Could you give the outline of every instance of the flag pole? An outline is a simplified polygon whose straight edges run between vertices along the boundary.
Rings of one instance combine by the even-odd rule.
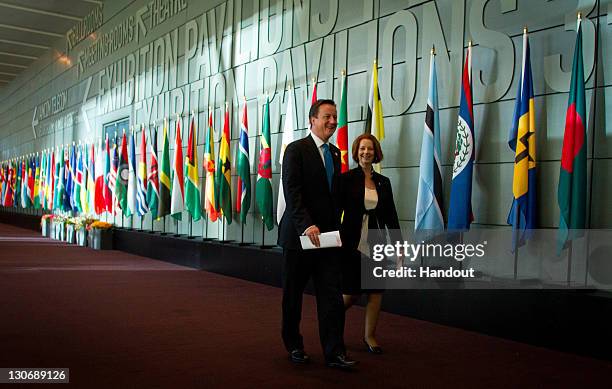
[[[205,241],[210,241],[213,239],[208,237],[208,231],[209,221],[210,221],[208,213],[205,212],[205,222],[203,222],[202,231],[202,240]]]
[[[261,248],[265,248],[265,221],[262,215],[262,229],[261,227],[262,235],[262,244]]]
[[[517,229],[515,228],[518,226],[519,222],[520,209],[520,205],[517,201],[516,205],[514,225],[512,229],[513,248],[514,254],[514,280],[517,280],[518,272],[518,240],[516,236]]]
[[[226,234],[225,236],[226,230],[225,231],[226,223],[226,219],[224,214],[222,217],[222,237],[221,241],[224,242],[226,242]]]
[[[572,262],[573,246],[573,240],[569,240],[568,253],[568,258],[567,273],[567,277],[566,282],[568,286],[571,284],[571,266]]]
[[[244,239],[244,223],[241,222],[241,243],[239,244],[243,245],[245,244]]]
[[[595,147],[595,117],[597,113],[597,101],[596,94],[598,82],[598,73],[599,43],[600,27],[599,20],[597,17],[595,29],[595,52],[594,56],[595,72],[594,84],[595,88],[592,94],[591,99],[592,99],[590,120],[592,123],[591,127],[593,130],[591,134],[591,147],[592,153],[594,153]],[[588,286],[589,257],[590,251],[590,230],[592,226],[592,211],[593,181],[593,177],[594,165],[592,160],[589,181],[590,182],[589,191],[589,214],[588,221],[589,231],[587,232],[586,247],[585,274],[584,281],[584,285]]]
[[[151,232],[154,232],[154,220],[155,222],[152,212],[151,214]],[[149,122],[149,138],[151,141],[152,143],[152,132],[151,127]],[[153,124],[153,128],[157,127],[156,126],[156,120],[154,120]],[[157,142],[157,138],[155,141]]]
[[[197,153],[197,127],[195,127],[195,111],[191,109],[192,118],[194,122],[195,131],[194,136],[195,139],[194,144],[194,148],[196,151],[196,155]],[[191,216],[189,224],[189,232],[188,236],[189,240],[194,238],[193,233],[193,215],[189,215]],[[187,122],[189,126],[190,126],[189,118]],[[196,169],[198,169],[197,162],[196,163]]]
[[[573,239],[569,241],[568,252],[568,258],[567,273],[567,277],[566,281],[568,287],[571,283],[571,269],[573,250]],[[582,18],[581,12],[578,12],[577,17],[577,32],[579,30]],[[587,251],[587,255],[588,257],[588,253]],[[584,80],[581,81],[584,82]]]

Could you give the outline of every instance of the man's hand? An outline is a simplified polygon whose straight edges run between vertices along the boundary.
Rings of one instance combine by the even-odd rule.
[[[304,231],[304,235],[308,236],[311,242],[314,246],[318,248],[320,247],[320,243],[319,238],[320,232],[319,228],[315,225],[313,225],[309,227]]]

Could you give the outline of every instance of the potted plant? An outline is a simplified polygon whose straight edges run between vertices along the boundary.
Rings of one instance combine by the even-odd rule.
[[[68,243],[74,244],[75,242],[75,219],[77,218],[71,217],[67,217],[65,221],[65,231],[64,240]]]
[[[76,244],[80,246],[87,246],[87,242],[88,232],[87,227],[91,224],[97,220],[90,217],[83,216],[75,217],[75,222],[74,226],[76,234],[75,239],[76,237]]]
[[[89,246],[96,250],[112,250],[113,246],[112,242],[113,240],[112,230],[113,224],[101,221],[95,221],[87,226],[88,234]]]
[[[64,240],[65,232],[65,224],[66,218],[65,216],[60,214],[56,214],[53,218],[53,238],[57,240]]]
[[[53,219],[54,215],[52,214],[43,214],[41,218],[41,230],[42,236],[47,237],[51,237]]]

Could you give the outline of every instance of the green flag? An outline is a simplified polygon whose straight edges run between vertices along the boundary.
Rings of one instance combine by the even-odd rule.
[[[228,225],[232,222],[231,188],[231,166],[230,147],[229,143],[230,139],[229,118],[229,112],[226,106],[224,121],[223,132],[220,143],[219,152],[219,162],[217,166],[217,175],[216,182],[218,186],[218,193],[216,197],[217,201],[217,206],[222,212]]]
[[[189,132],[188,147],[185,166],[184,165],[185,173],[185,206],[195,222],[201,219],[201,200],[200,183],[198,171],[197,146],[197,133],[195,125],[195,116],[192,116],[190,126]]]
[[[127,187],[128,185],[129,171],[127,145],[127,139],[124,131],[122,138],[122,143],[119,158],[119,165],[117,171],[115,186],[115,192],[117,200],[125,216],[131,216],[131,211],[128,206]]]
[[[170,212],[170,198],[171,188],[170,167],[169,146],[169,142],[167,132],[167,123],[164,121],[163,138],[163,142],[161,160],[161,169],[159,173],[159,203],[158,218],[168,215]]]
[[[260,151],[258,167],[258,175],[256,185],[256,201],[264,223],[269,231],[274,227],[273,207],[273,199],[271,179],[272,178],[271,157],[271,141],[270,128],[269,105],[269,101],[267,98],[264,108]]]
[[[586,170],[587,153],[586,132],[586,114],[585,91],[582,45],[582,32],[579,18],[573,64],[562,151],[558,190],[558,202],[560,210],[560,217],[558,237],[558,247],[560,251],[572,239],[580,236],[586,224],[586,187],[587,183]]]
[[[158,169],[157,146],[157,129],[154,129],[151,138],[151,160],[150,169],[147,182],[148,183],[147,192],[147,203],[151,213],[153,220],[158,219],[159,198],[159,188]]]
[[[246,223],[246,219],[250,207],[251,197],[250,165],[249,160],[249,150],[248,127],[247,107],[246,98],[243,106],[242,117],[240,127],[239,148],[237,166],[238,173],[237,188],[236,212],[240,214],[240,220],[242,224]]]

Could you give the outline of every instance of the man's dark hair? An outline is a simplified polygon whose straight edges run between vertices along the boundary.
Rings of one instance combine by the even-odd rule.
[[[326,104],[336,106],[335,102],[333,100],[327,99],[318,99],[311,107],[309,111],[309,120],[313,117],[317,117],[319,111],[319,107]]]

